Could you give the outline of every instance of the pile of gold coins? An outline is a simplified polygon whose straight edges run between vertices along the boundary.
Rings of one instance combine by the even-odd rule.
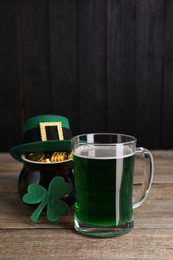
[[[35,152],[26,154],[26,157],[28,160],[40,162],[48,162],[46,163],[55,162],[60,162],[70,159],[72,159],[72,153],[70,152],[55,152],[49,153],[39,152],[33,153]]]

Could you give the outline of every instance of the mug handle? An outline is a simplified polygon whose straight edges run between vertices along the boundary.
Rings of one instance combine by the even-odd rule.
[[[141,147],[137,147],[136,149],[135,156],[142,156],[143,159],[146,164],[145,163],[144,172],[144,180],[139,191],[139,195],[138,196],[133,198],[133,209],[134,209],[140,206],[146,199],[148,195],[151,188],[152,183],[154,175],[154,162],[153,157],[150,151],[145,148]]]

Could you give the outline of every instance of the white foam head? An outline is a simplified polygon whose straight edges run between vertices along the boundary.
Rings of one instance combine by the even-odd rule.
[[[75,149],[75,151],[73,151],[73,154],[79,157],[87,158],[94,159],[92,158],[101,159],[112,159],[123,158],[128,157],[134,155],[135,152],[130,148],[126,146],[122,145],[110,146],[105,146],[87,145],[83,145]]]

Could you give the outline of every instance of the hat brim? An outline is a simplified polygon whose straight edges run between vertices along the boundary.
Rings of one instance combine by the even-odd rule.
[[[51,140],[47,141],[43,141],[31,143],[27,143],[16,146],[10,149],[9,154],[10,152],[11,156],[17,160],[22,162],[23,161],[21,157],[22,154],[30,152],[48,152],[59,151],[66,152],[71,151],[71,141],[69,140],[65,140],[61,141],[57,140]]]

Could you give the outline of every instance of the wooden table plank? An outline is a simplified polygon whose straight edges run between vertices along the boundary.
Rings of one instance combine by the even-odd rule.
[[[73,215],[62,217],[58,222],[52,223],[47,220],[45,214],[40,217],[38,223],[35,224],[30,221],[29,217],[34,210],[21,202],[17,193],[17,183],[22,164],[15,161],[7,154],[0,154],[0,248],[0,259],[80,259],[173,259],[173,166],[173,151],[153,151],[155,163],[155,175],[151,191],[145,203],[140,207],[134,210],[134,229],[128,234],[112,238],[95,238],[78,235],[73,229]]]
[[[36,259],[48,259],[48,255],[52,259],[126,259],[134,258],[139,259],[143,258],[144,259],[173,259],[173,252],[172,247],[173,235],[172,230],[158,229],[141,229],[135,229],[130,233],[121,237],[102,239],[90,238],[75,234],[72,230],[66,229],[55,230],[49,229],[40,229],[42,230],[35,229],[31,231],[29,230],[22,230],[0,231],[0,236],[3,237],[0,246],[1,255],[6,255],[12,259],[27,259],[33,255]]]

